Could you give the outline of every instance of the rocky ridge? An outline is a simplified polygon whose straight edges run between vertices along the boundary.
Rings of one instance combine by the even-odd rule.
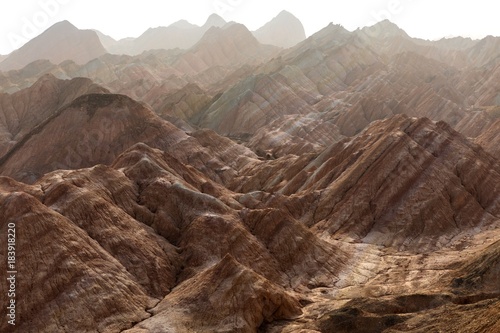
[[[115,304],[113,312],[95,306],[86,321],[69,322],[75,307],[61,308],[63,321],[47,323],[44,314],[51,310],[45,294],[35,297],[19,310],[22,318],[29,312],[31,321],[23,321],[22,332],[57,330],[63,327],[76,330],[95,329],[112,332],[128,329],[132,332],[179,331],[223,331],[227,329],[243,332],[306,329],[319,331],[359,329],[371,321],[385,329],[412,331],[412,322],[432,324],[432,318],[445,307],[453,307],[455,314],[471,312],[484,319],[481,324],[493,332],[497,323],[488,316],[495,308],[498,295],[497,268],[500,174],[496,160],[444,123],[398,116],[372,125],[355,137],[343,140],[319,154],[309,154],[297,159],[289,155],[270,161],[241,160],[237,173],[228,179],[207,176],[210,172],[196,163],[195,145],[174,156],[179,149],[159,150],[142,143],[134,145],[118,156],[110,166],[99,165],[85,169],[50,172],[29,186],[5,177],[1,178],[3,220],[2,229],[12,220],[23,235],[18,246],[24,262],[30,262],[29,253],[45,258],[54,258],[51,246],[32,246],[35,235],[26,234],[29,223],[45,228],[44,234],[70,232],[69,236],[58,235],[58,251],[65,251],[68,278],[61,281],[60,274],[19,281],[20,293],[56,277],[64,290],[79,290],[81,281],[92,281],[94,295],[103,295]],[[100,282],[81,266],[101,265],[99,276],[113,276],[114,285],[120,278],[125,290]],[[89,256],[77,256],[83,262],[76,264],[65,237],[73,237],[73,244],[90,243]],[[222,141],[216,134],[205,130],[191,136],[206,147]],[[220,161],[238,146],[228,139],[225,148],[211,151]],[[20,270],[25,277],[34,274],[33,267],[21,265]],[[79,291],[77,300],[90,304],[93,299]],[[77,99],[77,103],[92,103],[92,94]],[[99,116],[108,106],[98,105],[94,116]],[[385,304],[401,306],[390,311]],[[52,223],[62,223],[70,227],[55,227]],[[98,263],[95,250],[105,262]],[[123,132],[134,133],[133,129],[124,127]],[[172,126],[163,133],[178,131]],[[124,98],[107,95],[113,100]]]

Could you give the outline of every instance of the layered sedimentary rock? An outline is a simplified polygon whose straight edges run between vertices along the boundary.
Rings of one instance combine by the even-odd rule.
[[[89,77],[112,92],[124,94],[152,105],[154,110],[168,120],[186,130],[192,130],[200,126],[212,129],[223,135],[228,135],[242,142],[252,141],[251,147],[260,151],[277,151],[273,144],[281,132],[294,145],[310,152],[325,148],[333,139],[323,142],[316,140],[304,142],[302,137],[288,134],[291,120],[309,124],[313,118],[320,122],[334,124],[342,136],[356,135],[372,121],[403,113],[408,115],[446,121],[466,136],[477,137],[496,121],[494,110],[498,103],[498,65],[495,54],[496,37],[487,38],[481,41],[458,39],[429,42],[411,38],[394,24],[384,21],[372,27],[350,32],[340,26],[330,25],[297,45],[278,54],[275,49],[260,44],[245,27],[234,23],[222,26],[215,16],[206,23],[207,33],[189,50],[164,50],[148,51],[134,57],[105,55],[82,66],[71,62],[55,65],[39,60],[22,70],[0,74],[0,86],[8,93],[30,86],[42,73],[50,73],[64,79],[79,76]],[[191,25],[179,21],[174,27],[186,29]],[[262,133],[269,133],[268,137],[262,137]],[[272,121],[274,130],[268,127]]]
[[[500,137],[499,138],[500,130],[500,120],[496,120],[494,123],[485,130],[476,138],[476,142],[482,146],[487,151],[492,155],[500,159],[500,148],[498,144]]]
[[[2,173],[27,182],[33,182],[48,172],[59,169],[90,167],[96,164],[110,164],[121,153],[136,143],[141,142],[171,152],[179,159],[203,171],[211,178],[223,181],[232,177],[242,165],[243,161],[256,160],[257,156],[249,150],[213,133],[215,137],[211,139],[201,134],[188,135],[167,121],[160,118],[149,108],[123,95],[100,93],[80,96],[69,104],[57,110],[20,138],[5,154],[0,161]],[[228,146],[222,151],[216,150],[222,146]]]
[[[204,144],[199,150],[170,141],[161,151],[139,142],[120,154],[110,166],[99,165],[86,169],[57,171],[47,174],[30,186],[1,177],[2,229],[13,221],[22,239],[19,272],[35,278],[19,280],[19,292],[40,292],[19,308],[20,318],[31,317],[18,328],[24,332],[46,332],[55,330],[129,332],[186,331],[290,332],[296,330],[362,332],[417,332],[420,327],[455,325],[459,329],[494,331],[498,324],[498,241],[500,170],[495,159],[445,124],[399,116],[373,124],[354,138],[346,138],[319,153],[283,156],[269,161],[258,160],[242,147],[208,130],[198,131],[180,139]],[[113,101],[105,109],[88,95],[76,100],[81,106],[94,105],[96,118],[103,112],[122,112],[127,99],[113,95],[101,95]],[[47,265],[34,265],[34,255],[59,264],[44,275]],[[45,239],[54,233],[58,243],[40,243],[39,224]],[[95,302],[84,321],[76,309]],[[36,286],[44,282],[57,285],[54,290]],[[60,317],[46,316],[57,305]],[[157,135],[149,144],[160,143],[166,138]],[[204,162],[203,152],[218,159]],[[210,163],[230,163],[220,169]],[[173,126],[163,131],[178,133]],[[106,307],[108,300],[116,306]],[[186,147],[179,154],[177,147]],[[134,133],[133,126],[125,131]]]
[[[152,321],[142,323],[138,327],[168,327],[170,321],[177,318],[176,325],[190,327],[197,321],[200,329],[221,330],[220,322],[227,322],[227,327],[250,333],[263,323],[279,319],[293,319],[301,313],[299,301],[290,288],[330,284],[349,257],[343,250],[320,240],[292,217],[277,211],[248,211],[237,201],[238,196],[216,183],[189,165],[185,165],[170,155],[140,143],[121,155],[112,168],[100,165],[93,168],[73,171],[58,171],[48,174],[30,187],[2,177],[3,207],[7,212],[2,221],[2,229],[13,220],[24,239],[18,251],[29,252],[26,248],[37,235],[23,232],[30,220],[33,225],[62,221],[71,227],[53,226],[57,232],[75,232],[80,239],[66,240],[65,236],[57,236],[57,248],[94,265],[94,256],[82,256],[82,242],[90,242],[93,251],[100,253],[101,266],[96,272],[83,270],[81,264],[69,266],[78,272],[66,271],[55,274],[65,291],[73,287],[73,273],[92,284],[93,294],[77,294],[78,302],[91,302],[94,294],[118,305],[106,311],[99,307],[93,308],[86,321],[77,321],[72,325],[67,323],[82,314],[74,310],[84,305],[68,303],[59,309],[63,321],[42,324],[53,303],[40,304],[37,297],[26,303],[32,320],[21,326],[26,331],[49,331],[58,325],[75,330],[90,330],[119,331],[150,316],[144,311],[155,305],[160,298],[167,297],[154,309]],[[50,247],[38,241],[35,254],[48,260],[56,259]],[[97,288],[100,282],[91,276],[96,273],[108,283],[124,285],[125,292],[118,287],[110,294],[107,285]],[[25,276],[38,273],[40,282],[50,278],[23,265],[19,270]],[[34,280],[20,280],[18,291],[27,291]],[[24,209],[9,208],[17,202],[13,197],[25,198],[19,203]],[[230,293],[235,297],[234,307],[225,306]],[[190,307],[194,318],[181,316]],[[19,258],[27,264],[36,259],[24,256]],[[20,316],[27,316],[28,310],[23,307],[19,311]],[[72,251],[67,242],[80,247],[78,251]],[[130,292],[138,297],[133,302],[129,301]],[[57,296],[56,302],[72,295]],[[230,284],[218,291],[216,286]],[[218,313],[207,317],[208,310]],[[292,234],[296,238],[292,243],[288,239]],[[50,232],[44,231],[49,240]],[[125,321],[118,314],[126,316]],[[40,299],[48,296],[41,294]]]
[[[144,321],[128,332],[153,331],[186,331],[195,327],[197,332],[231,331],[236,332],[255,332],[262,323],[283,319],[294,319],[301,314],[299,302],[291,296],[281,287],[264,278],[236,261],[231,255],[226,255],[219,263],[204,271],[180,285],[175,291],[170,294],[154,309],[153,316],[148,320]],[[186,310],[190,312],[190,317],[183,314]]]
[[[17,232],[16,244],[18,280],[16,284],[18,321],[14,328],[19,332],[82,331],[118,331],[128,328],[134,323],[150,316],[145,310],[155,305],[157,301],[148,295],[142,286],[133,280],[132,276],[119,262],[103,249],[83,230],[63,216],[41,203],[39,196],[42,192],[40,186],[27,191],[34,193],[4,191],[4,185],[11,181],[2,177],[1,205],[2,213],[1,236],[6,241],[8,223],[14,223]],[[2,331],[12,331],[6,321],[2,321],[1,327]],[[2,295],[7,293],[2,283]],[[29,295],[29,301],[24,301],[25,295]],[[1,255],[5,257],[4,248]]]
[[[391,22],[382,22],[374,27],[351,32],[333,24],[285,51],[261,44],[242,24],[213,27],[189,50],[153,50],[134,56],[107,54],[82,65],[69,61],[56,65],[41,59],[20,70],[0,74],[0,146],[0,229],[3,240],[14,223],[17,229],[18,323],[13,332],[415,332],[441,331],[474,332],[497,332],[499,328],[500,168],[498,161],[498,66],[495,37],[479,41],[457,39],[432,42],[412,39]],[[188,22],[176,22],[175,29],[192,29]],[[5,321],[0,322],[0,331],[13,331]],[[6,262],[6,247],[0,247],[0,261]],[[6,295],[6,284],[0,284],[0,294]],[[6,307],[0,307],[0,317],[5,317]],[[221,21],[214,15],[209,26]]]
[[[79,78],[68,81],[57,80],[54,76],[48,74],[43,76],[31,87],[22,91],[12,94],[1,94],[0,97],[1,136],[0,141],[0,156],[2,156],[17,143],[41,123],[58,111],[61,108],[69,104],[76,98],[82,95],[90,93],[105,93],[107,90],[95,84],[89,79]]]

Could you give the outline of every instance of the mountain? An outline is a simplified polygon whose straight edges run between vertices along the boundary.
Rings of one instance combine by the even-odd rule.
[[[240,263],[228,254],[218,263],[180,286],[173,292],[163,299],[154,310],[154,315],[148,320],[144,321],[138,325],[138,329],[152,330],[168,322],[172,322],[172,326],[181,331],[191,326],[199,327],[198,332],[211,332],[225,330],[253,331],[266,322],[283,319],[293,319],[301,314],[299,301],[290,295],[281,287],[266,279]],[[189,318],[179,314],[188,309],[195,314]],[[232,296],[232,304],[226,304],[228,295]]]
[[[392,22],[386,19],[377,23],[372,26],[363,28],[359,31],[373,38],[401,37],[405,38],[409,38],[405,31],[400,28]]]
[[[32,182],[44,174],[57,169],[89,167],[98,164],[109,164],[124,150],[138,142],[150,143],[155,147],[166,147],[188,137],[172,125],[159,119],[152,111],[125,96],[97,93],[81,96],[59,109],[55,110],[11,147],[0,161],[0,168],[3,175],[9,175],[21,181]],[[161,133],[169,133],[160,140],[156,141]],[[52,151],[52,155],[46,155],[46,151]],[[45,148],[39,147],[42,141]],[[22,168],[19,163],[26,163]],[[122,110],[118,114],[115,110]],[[154,144],[149,140],[155,140]],[[25,160],[29,156],[29,161]]]
[[[202,26],[197,26],[183,20],[174,23],[166,27],[151,28],[136,39],[127,39],[111,43],[109,39],[102,37],[110,53],[119,54],[137,55],[145,51],[159,49],[188,49],[194,46],[210,28],[215,27],[222,28],[233,23],[227,23],[223,18],[216,14],[212,14]],[[306,38],[304,29],[301,22],[294,16],[283,10],[280,14],[264,26],[253,33],[260,43],[283,47],[290,47],[298,43]]]
[[[493,52],[488,64],[480,67],[469,57],[468,42],[458,43],[466,49],[458,49],[458,44],[448,47],[441,42],[430,42],[410,38],[395,25],[386,20],[375,25],[388,33],[371,36],[366,33],[368,27],[351,33],[340,26],[331,24],[301,43],[280,53],[278,49],[260,44],[243,26],[235,24],[209,30],[194,47],[187,50],[163,50],[149,51],[134,57],[105,55],[80,67],[67,61],[59,67],[43,61],[35,62],[24,70],[1,74],[0,86],[11,93],[30,85],[41,75],[48,73],[64,79],[82,76],[91,78],[110,91],[126,95],[149,104],[164,118],[190,131],[198,126],[209,128],[243,142],[263,156],[268,152],[278,157],[296,149],[318,152],[343,137],[357,134],[372,121],[403,113],[408,115],[446,121],[463,134],[475,138],[495,121],[488,111],[496,104],[497,97],[499,68]],[[325,130],[323,135],[297,135],[294,124],[300,123],[315,128],[317,123],[335,127],[333,131]],[[187,86],[196,86],[203,91],[196,93],[204,102],[194,106],[194,96],[176,94]],[[188,117],[183,116],[173,107],[166,108],[161,100],[189,106]],[[287,146],[276,144],[278,137],[289,142]],[[206,22],[219,20],[215,15]]]
[[[109,51],[111,49],[118,43],[115,39],[97,30],[92,30],[95,31],[98,36],[101,43],[105,49]]]
[[[292,47],[306,39],[305,31],[303,26],[299,19],[298,19],[292,14],[286,11],[282,11],[277,16],[260,28],[253,32],[258,41],[264,44],[268,44],[286,48]]]
[[[83,64],[106,53],[106,51],[102,45],[96,32],[91,30],[80,30],[67,21],[63,21],[55,24],[40,35],[27,43],[19,49],[10,54],[7,58],[0,63],[0,70],[5,71],[22,68],[35,60],[45,59],[50,61],[56,65],[66,60],[71,60],[79,64]]]
[[[472,47],[467,51],[468,57],[474,62],[476,66],[488,65],[491,61],[498,61],[500,58],[500,37],[488,36],[478,42]]]
[[[244,25],[225,22],[214,14],[202,28],[180,20],[168,29],[206,31],[188,48],[145,50],[138,55],[104,54],[82,65],[70,60],[55,64],[41,58],[20,69],[0,74],[0,235],[16,234],[16,327],[0,322],[0,332],[301,332],[497,332],[500,328],[500,181],[499,144],[500,66],[497,38],[428,41],[412,38],[388,20],[353,32],[333,23],[293,46],[284,48],[261,43]],[[12,248],[0,250],[0,261],[12,260]],[[10,284],[0,283],[0,294],[8,296]],[[0,316],[5,317],[10,309],[3,305]]]
[[[481,145],[484,149],[497,158],[500,158],[500,149],[497,142],[500,142],[500,119],[496,118],[498,119],[492,124],[480,133],[476,139],[475,142]],[[500,109],[498,106],[496,112]]]
[[[0,94],[0,126],[1,130],[0,139],[0,157],[2,157],[16,144],[24,139],[26,135],[60,108],[70,103],[79,96],[91,93],[105,93],[107,90],[93,83],[90,79],[78,78],[71,80],[58,80],[53,76],[49,74],[43,76],[31,87],[13,94]]]
[[[228,23],[216,14],[212,14],[203,26],[194,25],[184,20],[179,21],[172,24],[167,27],[150,28],[137,38],[130,38],[118,41],[108,47],[108,52],[116,54],[138,55],[145,51],[160,49],[166,50],[179,48],[182,49],[188,49],[197,43],[203,35],[206,32],[212,27],[222,27]]]
[[[270,58],[277,53],[276,47],[260,44],[245,26],[238,24],[233,24],[222,28],[212,27],[206,32],[198,43],[178,58],[172,66],[183,73],[190,74],[200,73],[215,67],[223,66],[236,68],[247,64],[254,65],[259,64],[265,60]]]
[[[176,22],[175,22],[170,25],[170,27],[175,27],[181,29],[193,29],[197,27],[196,25],[192,24],[186,20],[180,20]]]
[[[24,70],[0,74],[0,87],[11,93],[33,84],[40,75],[50,73],[59,78],[66,79],[82,76],[90,78],[113,93],[124,94],[151,105],[164,118],[187,130],[191,130],[201,126],[244,142],[261,156],[281,156],[294,150],[317,152],[345,136],[357,134],[372,121],[402,113],[413,116],[445,121],[465,135],[475,138],[495,121],[489,111],[496,105],[499,69],[494,51],[485,53],[488,64],[478,66],[469,45],[491,45],[491,50],[495,49],[494,37],[482,43],[471,43],[457,39],[456,43],[432,42],[412,39],[390,21],[382,21],[372,28],[380,34],[368,35],[369,28],[350,32],[340,26],[331,24],[301,43],[280,53],[277,48],[260,44],[243,26],[235,24],[209,29],[193,47],[187,50],[154,50],[134,57],[113,55],[102,56],[83,66],[68,62],[55,66],[43,61],[35,62]],[[333,127],[333,131],[325,130],[323,135],[298,135],[295,124],[308,124],[309,128]],[[202,90],[196,94],[203,102],[194,106],[193,95],[178,95],[187,86],[196,86]],[[182,116],[175,107],[167,107],[161,101],[188,106],[188,117]],[[221,20],[216,16],[212,16],[205,26]],[[290,142],[287,146],[278,144],[278,139]],[[184,22],[179,26],[190,26]]]
[[[299,329],[320,331],[362,331],[367,322],[375,331],[390,328],[413,332],[411,327],[449,324],[471,329],[479,325],[489,332],[498,327],[498,276],[495,272],[498,262],[500,169],[496,160],[445,124],[399,116],[371,125],[358,135],[331,146],[320,154],[305,155],[292,161],[290,156],[268,161],[238,158],[242,166],[227,185],[204,174],[203,168],[194,167],[200,151],[169,143],[170,153],[139,143],[128,148],[108,166],[98,165],[85,169],[53,171],[30,186],[5,177],[0,178],[0,205],[4,213],[0,221],[3,232],[13,220],[18,230],[26,230],[17,243],[19,272],[32,279],[20,279],[16,289],[20,295],[31,290],[32,297],[18,306],[18,314],[31,313],[31,320],[20,323],[19,331],[52,331],[63,324],[68,330],[137,331],[173,330],[184,331],[194,327],[201,332],[230,330],[248,332]],[[192,137],[208,147],[210,140],[220,143],[212,156],[227,154],[230,143],[203,130]],[[75,320],[81,313],[73,310],[81,307],[85,310],[86,320]],[[125,108],[108,105],[108,112],[124,112]],[[58,319],[44,315],[56,308],[60,312]],[[101,118],[102,106],[91,103],[96,108],[94,117]],[[91,99],[85,97],[76,100],[84,107]],[[42,255],[48,264],[33,264]],[[53,136],[66,143],[67,137]],[[48,242],[56,236],[59,242]],[[121,97],[121,103],[131,104]]]
[[[209,31],[208,30],[212,27],[224,27],[227,23],[222,17],[214,13],[209,16],[205,23],[201,28],[203,32]]]
[[[465,49],[469,49],[473,47],[478,41],[470,38],[458,37],[454,37],[452,38],[443,38],[437,41],[436,40],[436,45],[440,45],[439,46],[444,48],[461,50]]]

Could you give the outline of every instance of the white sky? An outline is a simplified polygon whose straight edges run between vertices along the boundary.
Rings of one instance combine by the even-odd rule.
[[[386,18],[397,24],[411,36],[429,39],[436,39],[458,35],[476,38],[481,38],[487,35],[500,36],[499,3],[491,0],[458,1],[444,0],[321,0],[176,0],[144,0],[138,1],[118,0],[2,0],[0,4],[0,54],[6,54],[19,47],[22,40],[27,40],[42,32],[56,22],[68,20],[80,29],[96,29],[117,39],[128,37],[137,37],[150,27],[166,26],[180,19],[185,19],[192,23],[201,25],[211,13],[216,12],[228,21],[234,21],[245,24],[250,30],[255,30],[271,19],[284,9],[289,11],[301,20],[308,36],[323,28],[330,22],[341,24],[349,30],[369,25]]]

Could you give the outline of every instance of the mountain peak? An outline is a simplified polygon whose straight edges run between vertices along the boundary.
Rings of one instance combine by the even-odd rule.
[[[186,20],[183,19],[175,22],[170,25],[170,27],[175,27],[181,29],[189,29],[194,28],[197,26],[191,23]]]
[[[252,44],[257,42],[251,32],[247,28],[247,27],[241,24],[236,23],[224,27],[220,27],[214,26],[210,27],[197,44],[202,44],[205,42],[213,42],[222,38],[236,39],[249,42],[252,41]]]
[[[52,25],[49,29],[58,27],[59,28],[65,28],[78,29],[72,23],[67,20],[63,20],[63,21],[58,22]]]
[[[208,18],[206,22],[203,26],[203,27],[208,28],[215,26],[216,27],[223,27],[227,22],[220,16],[214,13],[208,17]]]
[[[58,64],[66,60],[72,60],[77,63],[83,64],[104,54],[107,53],[101,42],[97,33],[92,30],[81,30],[66,20],[54,24],[38,36],[31,40],[12,54],[0,64],[0,70],[20,69],[34,61],[44,59],[48,60],[55,64]]]
[[[370,27],[366,27],[361,30],[372,37],[382,38],[399,36],[404,37],[409,37],[404,30],[403,30],[398,26],[394,23],[387,19],[381,21]]]
[[[254,32],[254,35],[258,41],[264,44],[269,44],[285,48],[291,47],[303,41],[306,37],[304,28],[300,20],[288,11],[283,10],[274,18],[259,29]]]
[[[282,10],[277,16],[278,17],[286,17],[284,16],[292,17],[296,17],[293,14],[286,10]]]

